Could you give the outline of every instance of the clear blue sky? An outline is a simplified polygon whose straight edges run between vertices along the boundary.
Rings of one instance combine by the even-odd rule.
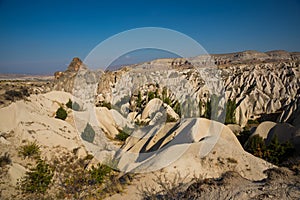
[[[0,73],[52,73],[58,70],[64,70],[73,57],[77,56],[83,59],[98,43],[117,33],[133,28],[144,27],[161,27],[173,29],[189,36],[196,40],[210,53],[220,53],[250,50],[266,51],[280,49],[291,51],[300,51],[300,1],[293,0],[279,1],[274,0],[260,1],[192,1],[188,0],[180,1],[157,1],[153,0],[149,1],[112,1],[62,1],[51,0],[30,1],[0,0]]]

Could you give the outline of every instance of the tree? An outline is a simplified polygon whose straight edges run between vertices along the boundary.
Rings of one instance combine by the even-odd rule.
[[[294,149],[291,143],[288,141],[282,144],[279,143],[277,135],[275,135],[268,146],[267,145],[266,160],[268,161],[275,164],[278,164],[282,162],[293,153]]]
[[[233,101],[229,99],[226,105],[226,109],[225,124],[234,124],[236,123],[235,114],[236,105],[236,101],[234,99]]]
[[[139,91],[138,94],[136,102],[137,107],[140,108],[141,108],[142,104],[142,98],[141,91]]]
[[[262,158],[264,158],[264,157],[266,150],[266,146],[264,141],[263,138],[258,135],[253,135],[249,140],[245,148],[246,150],[247,151],[255,156]]]
[[[277,165],[282,163],[285,159],[292,155],[294,151],[294,148],[290,142],[280,143],[279,142],[277,136],[275,135],[272,139],[269,145],[266,145],[263,138],[258,135],[254,135],[256,136],[251,137],[248,142],[245,148],[245,150],[252,154],[256,156],[264,159],[272,163]]]
[[[211,102],[212,101],[208,100],[205,105],[205,106],[204,116],[202,117],[209,119],[211,118]]]

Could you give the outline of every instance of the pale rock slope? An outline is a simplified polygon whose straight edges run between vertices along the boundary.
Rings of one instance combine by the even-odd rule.
[[[9,168],[8,172],[9,176],[9,182],[6,184],[11,184],[13,188],[17,184],[17,179],[21,178],[24,174],[27,167],[23,166],[24,162],[18,155],[18,148],[28,142],[35,142],[41,147],[41,156],[49,160],[55,157],[63,156],[64,151],[71,152],[75,149],[78,149],[78,156],[83,157],[87,154],[84,147],[73,124],[72,115],[70,112],[68,117],[65,121],[55,118],[56,110],[63,104],[67,103],[69,99],[72,99],[72,95],[68,93],[55,91],[44,94],[32,95],[27,99],[15,102],[6,107],[0,109],[0,119],[1,141],[0,146],[1,152],[6,152],[12,157],[12,163]],[[9,189],[8,187],[3,190]]]
[[[164,172],[173,174],[177,171],[184,175],[192,175],[208,177],[218,177],[225,171],[232,170],[236,171],[244,177],[254,180],[262,179],[265,175],[262,172],[272,166],[272,165],[244,151],[238,140],[229,128],[220,123],[202,118],[192,118],[186,119],[179,123],[168,123],[164,126],[160,127],[154,127],[146,132],[140,131],[134,132],[126,141],[119,153],[120,160],[118,166],[121,170],[135,172],[149,172],[158,170],[163,167]]]

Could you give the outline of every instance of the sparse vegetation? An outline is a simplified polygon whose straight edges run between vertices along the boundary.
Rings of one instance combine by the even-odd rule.
[[[56,199],[97,199],[103,199],[109,195],[116,193],[122,192],[124,185],[129,183],[131,176],[129,175],[125,175],[119,178],[119,172],[111,168],[111,167],[104,164],[98,164],[88,169],[88,166],[92,158],[93,157],[87,157],[83,159],[78,159],[73,156],[75,155],[66,155],[62,158],[59,158],[53,163],[57,175],[57,180],[54,184],[54,187],[58,190],[57,192]]]
[[[171,116],[172,115],[167,114],[166,122],[176,122],[177,120]]]
[[[150,91],[148,93],[148,101],[149,101],[155,98],[156,96],[154,92]]]
[[[71,109],[72,109],[72,102],[70,98],[69,100],[66,104],[67,107]]]
[[[62,119],[60,120],[65,120],[67,118],[67,114],[66,110],[62,107],[58,108],[58,110],[56,111],[56,115],[55,118]]]
[[[235,115],[236,105],[236,101],[234,100],[229,99],[227,102],[226,107],[226,113],[225,120],[225,124],[235,124],[236,122]]]
[[[76,102],[73,103],[71,99],[69,99],[69,100],[66,104],[67,107],[75,111],[79,111],[80,109],[80,105]]]
[[[40,146],[35,142],[31,142],[27,144],[20,147],[19,152],[18,150],[19,155],[23,157],[24,158],[28,157],[33,158],[38,158],[40,155]]]
[[[0,157],[0,167],[3,167],[11,163],[11,159],[9,154],[7,152],[5,153],[1,156]]]
[[[276,164],[280,164],[294,153],[294,148],[292,144],[288,141],[282,144],[280,144],[276,135],[275,136],[269,145],[267,145],[266,160],[272,163]]]
[[[276,135],[274,136],[269,145],[266,145],[265,142],[262,137],[258,136],[260,135],[255,135],[249,139],[249,141],[245,147],[246,150],[256,156],[264,159],[272,163],[277,165],[282,163],[285,160],[293,154],[294,150],[294,148],[290,142],[287,142],[280,144]]]
[[[82,139],[88,142],[92,143],[94,140],[95,136],[95,132],[92,126],[88,123],[87,124],[84,130],[81,135]]]
[[[121,131],[120,129],[120,133],[117,135],[116,134],[116,139],[120,140],[121,141],[125,141],[131,134],[133,130],[134,129],[132,129],[127,126],[125,126]]]
[[[27,88],[25,88],[21,86],[20,91],[16,90],[7,90],[5,93],[5,98],[6,100],[15,101],[23,98],[26,97],[30,96],[30,95]]]
[[[245,128],[237,137],[242,146],[244,146],[245,143],[249,138],[251,134],[250,130]]]
[[[248,124],[259,124],[258,120],[256,119],[249,119],[247,123]]]
[[[186,177],[182,177],[179,173],[176,173],[174,178],[172,179],[168,178],[165,174],[163,175],[156,175],[155,181],[158,185],[160,187],[156,188],[152,187],[146,184],[138,188],[138,190],[142,198],[143,199],[147,200],[158,199],[183,199],[184,195],[185,187],[186,189],[187,184],[184,184],[184,179],[185,181]]]
[[[200,100],[199,104],[200,116],[205,118],[210,119],[218,120],[217,117],[218,117],[217,114],[218,114],[217,111],[219,103],[221,97],[220,97],[215,94],[213,94],[209,97],[211,98],[206,101],[208,102],[203,102]],[[204,106],[204,110],[202,110],[203,108]]]
[[[168,97],[167,97],[163,99],[163,102],[167,104],[167,105],[171,105],[171,103],[172,103],[170,98]]]
[[[136,106],[139,108],[141,108],[142,104],[142,96],[141,91],[138,91],[138,95],[136,101]]]
[[[26,173],[25,177],[22,178],[19,183],[20,187],[21,190],[26,193],[45,193],[48,188],[48,187],[51,182],[53,175],[53,171],[49,165],[44,161],[40,159],[38,161],[36,166]]]
[[[110,174],[112,171],[112,170],[109,166],[101,164],[98,164],[97,167],[92,166],[92,167],[89,171],[90,177],[89,184],[100,184],[104,182],[105,178],[107,178]]]
[[[116,139],[122,141],[126,141],[126,139],[130,136],[126,131],[122,130],[119,132],[120,133],[116,135]]]
[[[179,115],[180,118],[181,116],[181,106],[178,100],[177,100],[173,103],[172,107],[175,112]]]
[[[110,102],[106,102],[104,101],[100,103],[101,108],[102,107],[105,107],[109,109],[109,110],[112,109],[112,106]]]
[[[203,117],[209,119],[211,118],[211,101],[209,100],[206,102],[204,102],[200,100],[199,103],[200,118],[201,117]]]

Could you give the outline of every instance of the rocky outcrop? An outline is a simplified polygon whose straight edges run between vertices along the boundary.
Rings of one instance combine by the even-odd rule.
[[[56,90],[63,91],[71,93],[73,92],[74,85],[74,81],[76,77],[78,71],[81,69],[83,70],[87,68],[83,63],[78,57],[74,57],[76,58],[73,58],[67,69],[63,72],[59,71],[54,73],[55,80],[53,89]]]
[[[202,116],[205,112],[205,104],[209,101],[212,94],[220,95],[226,97],[219,102],[216,120],[219,119],[225,109],[225,101],[232,100],[236,102],[237,106],[235,113],[235,122],[244,127],[250,119],[255,119],[267,115],[280,115],[282,110],[286,110],[278,120],[281,122],[296,120],[296,118],[288,119],[291,114],[300,106],[296,103],[292,104],[296,100],[300,90],[299,71],[299,53],[291,53],[284,51],[272,51],[263,53],[255,51],[245,51],[228,54],[223,54],[203,55],[192,58],[160,59],[149,62],[136,65],[128,66],[116,71],[103,73],[101,72],[91,72],[86,69],[78,77],[80,66],[84,66],[78,58],[74,58],[68,68],[65,72],[56,74],[58,78],[55,85],[54,89],[80,94],[89,98],[91,102],[101,106],[105,102],[114,105],[121,102],[129,96],[131,99],[129,107],[123,107],[127,112],[132,111],[137,111],[135,103],[137,95],[137,91],[142,91],[142,95],[148,95],[146,93],[153,90],[148,86],[159,84],[160,88],[167,87],[170,92],[169,97],[173,102],[180,99],[183,117],[192,116]],[[87,80],[88,74],[93,74],[93,81]],[[199,104],[201,100],[203,108],[199,111]],[[147,96],[141,97],[146,100]]]

